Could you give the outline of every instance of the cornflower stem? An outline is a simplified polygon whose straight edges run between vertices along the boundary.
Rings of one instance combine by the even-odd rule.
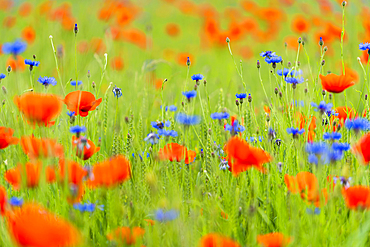
[[[345,6],[342,5],[342,23],[341,40],[340,46],[341,48],[341,57],[342,63],[343,75],[345,75],[345,67],[344,63],[343,48],[343,41],[345,30]]]
[[[162,107],[161,111],[162,119],[162,124],[164,121],[164,107],[165,109],[163,95],[164,88],[164,84],[166,80],[166,79],[162,82],[161,91],[161,103]]]
[[[243,85],[244,88],[246,93],[247,93],[246,85],[243,78],[242,71],[242,63],[240,60],[240,70],[239,70],[237,65],[233,56],[233,54],[231,50],[230,42],[227,42],[230,55],[231,55],[233,61],[238,74],[240,77],[242,81]]]
[[[187,83],[189,77],[190,67],[191,66],[187,66],[187,71],[186,80],[184,86],[184,91],[186,91]]]
[[[60,84],[62,88],[63,94],[65,97],[65,91],[62,81],[58,64],[57,55],[56,57],[56,52],[53,41],[53,37],[50,35],[49,37],[50,39],[53,52],[54,58],[55,59],[56,67],[60,83]]]
[[[102,73],[101,78],[99,84],[99,90],[100,91],[96,92],[96,97],[98,97],[97,93],[98,95],[98,92],[102,91],[101,90],[102,82],[105,75],[106,70],[108,61],[108,54],[106,53],[104,54],[105,60],[105,64],[104,64]]]
[[[357,107],[356,112],[358,112],[361,100],[362,100],[363,95],[365,87],[366,84],[367,90],[368,92],[369,90],[367,79],[367,72],[364,67],[360,59],[358,59],[358,61],[363,71],[365,80],[364,84],[363,84],[361,92],[359,101]],[[369,66],[368,67],[368,62],[367,65],[367,70]]]
[[[201,107],[203,116],[206,123],[207,128],[208,126],[207,117],[206,117],[202,101],[201,97],[200,88],[201,87],[198,87],[198,91],[197,95],[198,94]]]
[[[30,71],[30,75],[31,89],[33,89],[34,88],[33,81],[32,71]]]
[[[75,40],[74,38],[75,48],[75,68],[76,80],[76,84],[77,86],[78,78],[77,63],[77,36],[75,33]]]

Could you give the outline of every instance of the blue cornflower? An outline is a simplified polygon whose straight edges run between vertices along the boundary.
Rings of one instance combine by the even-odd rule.
[[[334,110],[330,110],[326,112],[327,116],[329,117],[333,115],[333,116],[337,116],[340,114],[338,113]]]
[[[162,136],[160,135],[166,136],[177,137],[178,135],[178,133],[176,131],[172,130],[159,129],[158,131],[158,135]]]
[[[314,210],[314,212],[311,208],[307,208],[306,211],[307,214],[311,214],[312,216],[312,214],[317,215],[319,215],[321,211],[320,208],[316,207]]]
[[[250,142],[251,143],[257,143],[257,139],[254,137],[249,137],[251,138],[246,137],[246,141],[248,141],[249,138]]]
[[[0,80],[4,79],[6,76],[5,74],[1,73],[0,76]]]
[[[297,85],[295,84],[300,84],[304,82],[304,78],[287,77],[286,77],[285,80],[287,83],[293,84]]]
[[[112,91],[114,93],[114,97],[117,97],[118,98],[122,96],[123,95],[122,92],[121,88],[119,88],[115,86]]]
[[[261,53],[260,52],[260,56],[264,57],[269,58],[273,56],[275,56],[275,52],[270,51],[266,51]]]
[[[191,90],[193,91],[186,91],[181,93],[189,100],[192,98],[196,97],[197,93],[195,90]]]
[[[263,136],[259,136],[258,138],[260,143],[261,142],[264,140]]]
[[[321,113],[322,114],[331,110],[332,106],[333,106],[332,103],[327,103],[326,105],[325,101],[321,101],[318,106],[316,103],[313,102],[312,101],[311,106],[315,108],[314,110],[316,111],[320,111]]]
[[[86,131],[86,127],[84,126],[79,126],[78,125],[70,127],[70,131],[71,133],[75,133],[78,134],[76,133],[81,133]]]
[[[235,95],[237,99],[243,99],[247,97],[247,94],[245,93],[239,93],[241,94],[237,94]]]
[[[286,68],[282,69],[284,70],[279,69],[278,68],[277,73],[279,76],[283,76],[284,75],[285,77],[289,75],[287,74],[293,75],[293,70],[289,73],[290,70]]]
[[[104,209],[104,205],[100,205],[96,206],[98,205],[91,203],[84,203],[86,204],[81,203],[77,203],[73,205],[74,209],[79,210],[81,212],[90,212],[90,213],[94,211],[95,211],[96,207],[97,208],[103,211]]]
[[[323,134],[323,138],[326,140],[337,140],[341,139],[342,135],[342,134],[337,132],[334,132],[330,133],[325,133]]]
[[[204,78],[202,74],[195,74],[191,76],[191,79],[195,81],[198,81],[203,79]]]
[[[273,56],[271,57],[265,57],[265,62],[269,63],[268,64],[272,63],[273,64],[280,63],[282,61],[282,57],[280,56]]]
[[[151,124],[152,127],[158,130],[161,129],[163,129],[165,127],[170,127],[171,123],[170,121],[166,121],[165,123],[161,122],[152,121]]]
[[[342,186],[346,189],[350,187],[350,181],[353,179],[350,177],[347,179],[346,177],[340,176],[342,177],[333,177],[333,181],[335,185],[336,185],[338,181],[339,181]]]
[[[231,124],[233,125],[226,124],[224,128],[225,128],[226,131],[230,131],[232,135],[236,135],[240,132],[243,132],[245,129],[245,127],[241,125],[239,125],[237,120],[236,120]]]
[[[169,111],[175,112],[176,110],[177,112],[177,107],[174,105],[172,105],[168,107]]]
[[[217,119],[222,120],[220,119],[225,119],[229,118],[230,115],[226,112],[220,112],[222,113],[215,112],[217,113],[212,113],[211,116],[211,118],[215,120]]]
[[[362,43],[364,44],[359,44],[359,49],[362,50],[370,50],[370,44],[368,43]]]
[[[157,209],[159,210],[155,211],[155,219],[158,221],[163,222],[170,221],[175,219],[179,216],[179,212],[176,210],[163,211],[162,209]]]
[[[22,206],[24,201],[23,202],[23,198],[13,197],[9,199],[9,204],[12,206],[16,207],[20,207]]]
[[[181,124],[188,125],[194,125],[199,123],[200,121],[200,117],[195,115],[194,116],[190,115],[186,115],[185,113],[178,113],[176,117],[176,121]]]
[[[55,86],[57,83],[56,79],[53,77],[41,77],[41,75],[38,79],[38,82],[45,86],[46,87],[48,87],[50,85]]]
[[[293,136],[293,138],[299,137],[297,136],[300,135],[304,133],[305,131],[303,128],[300,130],[297,128],[290,127],[292,128],[287,128],[287,132],[288,134],[292,134]]]
[[[338,150],[331,149],[326,152],[325,152],[323,156],[321,156],[321,159],[324,164],[333,163],[334,163],[342,159],[343,157],[343,152],[339,150]]]
[[[76,81],[71,81],[70,84],[72,86],[76,86]],[[82,81],[78,81],[77,86],[78,86],[82,85]]]
[[[310,163],[314,163],[314,164],[318,165],[318,156],[314,154],[309,154],[308,158],[308,162]]]
[[[73,117],[71,116],[75,115],[75,114],[74,110],[73,112],[71,111],[67,111],[67,115],[70,117]]]
[[[365,118],[358,118],[351,120],[352,119],[347,119],[345,122],[345,127],[349,129],[350,130],[352,129],[356,132],[360,132],[358,131],[362,130],[366,131],[370,129],[370,125],[369,121]]]
[[[324,153],[328,149],[328,145],[324,142],[315,142],[311,143],[307,143],[306,146],[306,152],[311,154],[320,155]]]
[[[221,158],[221,161],[219,165],[220,170],[227,170],[231,167],[228,165],[228,161],[224,159]]]
[[[350,150],[350,144],[348,143],[338,143],[336,142],[332,144],[332,149],[335,150],[340,151],[344,152],[342,151],[346,151]]]
[[[144,137],[144,141],[151,143],[153,145],[158,143],[159,136],[155,133],[149,133],[145,139]]]
[[[41,63],[38,61],[33,61],[29,59],[25,59],[25,64],[30,66],[29,68],[31,72],[33,68],[34,67],[39,67],[37,66]]]
[[[269,140],[272,140],[276,138],[276,132],[270,127],[268,130],[268,134]]]
[[[5,54],[13,54],[14,56],[18,55],[22,53],[26,50],[27,46],[27,43],[24,42],[18,39],[19,40],[14,41],[13,43],[11,42],[4,43],[2,47],[2,52]]]

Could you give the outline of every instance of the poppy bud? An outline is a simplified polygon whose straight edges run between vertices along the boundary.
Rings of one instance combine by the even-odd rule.
[[[266,122],[269,122],[270,121],[270,117],[268,113],[266,116]]]

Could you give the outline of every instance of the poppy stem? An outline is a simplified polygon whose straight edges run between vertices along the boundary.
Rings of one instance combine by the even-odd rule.
[[[53,42],[53,38],[51,34],[49,37],[50,39],[53,52],[56,65],[56,67],[60,83],[60,84],[62,88],[63,94],[65,97],[65,90],[63,85],[62,80],[59,69],[57,57],[56,53],[57,55]]]

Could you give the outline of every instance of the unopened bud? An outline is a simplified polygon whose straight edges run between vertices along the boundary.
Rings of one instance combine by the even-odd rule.
[[[345,1],[344,2],[343,0],[342,5],[344,8],[347,4],[347,2]]]
[[[8,64],[7,71],[9,74],[12,70],[11,66],[9,65]]]
[[[326,91],[324,90],[322,90],[322,95],[325,96],[326,95]]]
[[[235,100],[237,101],[235,102],[238,107],[239,105],[239,100]]]
[[[252,102],[252,97],[250,93],[248,96],[248,101],[249,103]]]
[[[325,60],[323,59],[321,63],[322,66],[326,65],[325,64]]]
[[[227,37],[226,40],[227,43],[231,42],[230,41],[229,37]]]
[[[74,32],[76,36],[79,30],[77,24],[78,23],[75,23]]]
[[[205,79],[203,82],[206,87],[207,82]]]
[[[277,96],[278,93],[278,88],[274,88],[276,89],[274,91]]]
[[[257,69],[261,68],[260,67],[260,63],[258,59],[257,61]]]
[[[328,49],[326,45],[323,50],[324,50],[325,53]]]

